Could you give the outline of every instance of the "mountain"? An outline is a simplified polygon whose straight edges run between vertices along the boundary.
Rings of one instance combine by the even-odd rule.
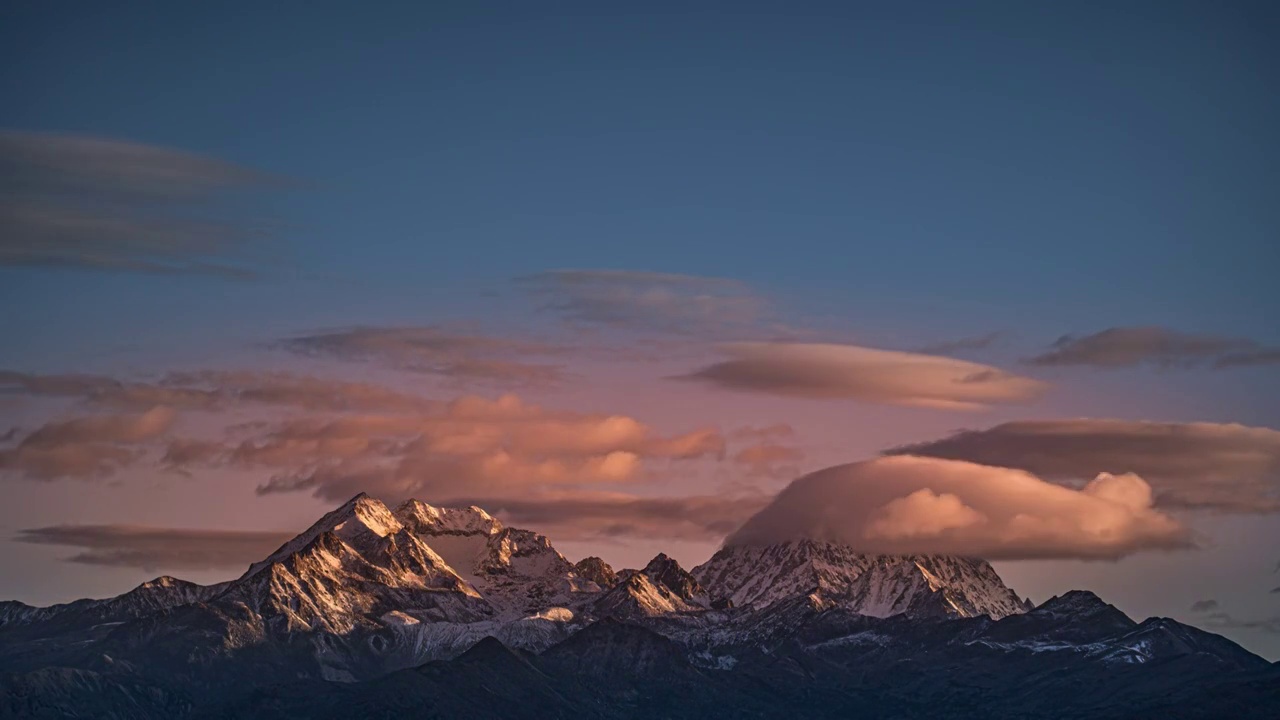
[[[354,711],[366,717],[597,718],[837,718],[860,717],[939,718],[1031,717],[1044,718],[1272,718],[1280,703],[1280,668],[1254,656],[1239,668],[1220,667],[1209,657],[1168,647],[1150,657],[1153,667],[1120,659],[1115,652],[1133,642],[1133,632],[1121,629],[1085,647],[1063,644],[1013,651],[987,642],[991,634],[1010,638],[1009,618],[873,618],[834,607],[813,613],[789,635],[743,654],[738,666],[722,670],[690,662],[688,647],[640,625],[609,619],[598,621],[541,654],[524,654],[489,637],[453,661],[438,661],[364,684],[298,683],[262,689],[232,707],[219,707],[215,718],[347,718]]]
[[[504,527],[502,523],[478,507],[459,509],[440,509],[411,499],[397,508],[394,515],[421,540],[439,551],[444,559],[480,593],[501,616],[511,619],[532,615],[554,607],[576,607],[587,601],[587,596],[599,593],[602,588],[592,580],[578,575],[573,564],[557,551],[546,537],[531,531]]]
[[[0,602],[0,627],[59,621],[67,625],[88,622],[103,623],[139,618],[174,607],[207,600],[225,589],[226,583],[204,586],[167,576],[160,576],[116,597],[102,600],[80,600],[70,603],[38,608],[14,601]]]
[[[0,603],[0,718],[57,717],[169,718],[233,717],[842,717],[868,715],[911,717],[1059,716],[1270,717],[1280,705],[1276,667],[1219,636],[1160,617],[1137,622],[1089,592],[1073,591],[1034,607],[1019,599],[985,561],[954,557],[865,555],[847,547],[806,541],[763,547],[726,547],[691,572],[663,553],[641,568],[616,572],[597,557],[571,563],[542,534],[507,526],[478,507],[442,508],[411,500],[393,508],[362,494],[341,505],[234,580],[206,587],[163,576],[118,597],[37,608],[14,602]]]
[[[654,618],[676,614],[695,613],[710,608],[710,602],[706,592],[692,575],[679,566],[677,561],[660,552],[643,570],[625,572],[603,596],[593,604],[594,615],[598,617],[621,618]]]
[[[1007,588],[991,566],[983,560],[943,556],[901,556],[867,555],[845,546],[805,540],[766,546],[736,546],[723,548],[692,573],[713,597],[729,600],[735,606],[765,607],[778,601],[801,596],[811,596],[826,605],[876,617],[887,617],[903,613],[915,617],[949,616],[970,618],[983,614],[997,619],[1026,611],[1026,604]]]
[[[580,561],[574,565],[574,572],[581,578],[594,582],[602,589],[612,588],[618,582],[618,576],[611,566],[599,557],[591,556]]]

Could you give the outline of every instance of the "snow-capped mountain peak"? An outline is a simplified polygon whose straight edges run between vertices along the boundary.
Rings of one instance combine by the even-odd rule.
[[[703,607],[709,607],[710,603],[705,589],[692,574],[682,568],[678,562],[663,553],[659,553],[639,572],[656,584],[661,585],[686,602]]]
[[[694,577],[680,566],[678,562],[661,552],[641,570],[625,570],[619,574],[617,583],[595,603],[595,612],[602,617],[626,618],[651,617],[676,613],[689,613],[704,610],[710,607],[710,601],[706,592]]]
[[[412,498],[396,508],[394,515],[398,521],[418,533],[429,534],[493,535],[503,529],[503,524],[482,509],[474,505],[466,508],[447,508],[433,506]]]
[[[998,618],[1026,611],[1021,599],[1005,585],[989,564],[982,560],[945,556],[902,556],[868,555],[846,546],[805,540],[766,546],[732,546],[721,549],[708,562],[695,568],[692,573],[716,601],[728,600],[735,606],[765,607],[777,601],[811,594],[826,605],[837,606],[866,615],[885,617],[903,613],[915,616],[987,616]]]
[[[592,556],[583,559],[574,565],[574,573],[585,580],[594,582],[603,589],[610,588],[618,582],[618,575],[609,564],[599,557]]]
[[[333,533],[344,541],[354,545],[363,545],[401,530],[403,526],[382,502],[363,493],[361,493],[336,509],[328,513],[302,533],[283,545],[264,560],[251,565],[242,578],[252,577],[263,569],[300,551],[324,533]]]

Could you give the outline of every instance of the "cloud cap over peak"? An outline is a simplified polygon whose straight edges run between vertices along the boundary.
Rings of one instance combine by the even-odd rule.
[[[1076,484],[1101,472],[1134,472],[1152,485],[1158,506],[1238,512],[1280,512],[1280,431],[1236,424],[1198,423],[1170,423],[1105,419],[1013,421],[982,430],[966,430],[942,439],[889,449],[888,454],[921,455],[1022,469],[1059,483]]]
[[[1151,509],[1150,487],[1138,476],[1101,474],[1079,491],[1048,483],[1026,472],[956,461],[904,456],[883,458],[829,468],[798,478],[726,540],[726,545],[760,545],[804,539],[845,544],[866,552],[890,554],[951,554],[997,559],[1115,559],[1143,550],[1172,550],[1192,547],[1190,532],[1176,520]]]
[[[721,349],[731,358],[704,367],[678,379],[699,381],[723,388],[813,399],[853,399],[874,403],[950,409],[978,409],[990,404],[1022,402],[1037,398],[1048,388],[1046,383],[1007,372],[988,365],[939,356],[837,344],[773,342],[728,343]]]

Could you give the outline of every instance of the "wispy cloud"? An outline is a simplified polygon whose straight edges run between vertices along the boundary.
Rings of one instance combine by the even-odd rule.
[[[739,333],[756,328],[767,318],[768,303],[742,282],[721,278],[624,270],[583,270],[550,271],[517,278],[516,283],[539,301],[544,309],[555,313],[570,323],[685,335],[700,334]]]
[[[71,397],[87,397],[102,392],[117,389],[122,385],[118,380],[105,376],[86,374],[32,374],[6,370],[0,370],[0,392],[19,392],[36,395]]]
[[[749,476],[779,479],[798,475],[800,465],[806,454],[801,450],[791,446],[774,443],[763,442],[758,444],[747,446],[736,452],[732,457],[733,462],[744,468]]]
[[[18,542],[79,548],[79,552],[67,558],[67,562],[91,565],[138,568],[149,571],[170,570],[204,570],[242,568],[266,556],[292,537],[293,532],[216,530],[150,527],[129,525],[58,525],[20,530],[14,540]]]
[[[94,406],[133,410],[144,410],[160,405],[177,409],[208,410],[226,409],[237,403],[288,407],[318,411],[421,411],[439,408],[440,402],[378,385],[289,373],[227,370],[170,373],[157,382],[130,381],[96,375],[45,375],[0,371],[0,393],[21,393],[38,396],[75,398]]]
[[[124,141],[64,134],[0,131],[0,180],[4,198],[0,203],[0,265],[65,266],[107,270],[164,273],[195,273],[247,278],[255,273],[244,252],[258,232],[219,203],[228,191],[280,184],[277,178],[215,159],[177,150]]]
[[[876,403],[948,409],[971,410],[998,403],[1025,402],[1037,398],[1048,386],[1043,382],[1009,373],[991,366],[937,356],[844,345],[839,344],[769,343],[739,343],[723,346],[723,352],[731,357],[674,379],[698,381],[729,389],[815,399],[851,399]]]
[[[1181,332],[1158,326],[1110,328],[1093,334],[1081,336],[1066,335],[1057,340],[1046,352],[1028,359],[1029,364],[1041,366],[1085,366],[1109,369],[1149,366],[1164,369],[1202,367],[1224,368],[1280,364],[1280,348],[1268,347],[1250,339]]]
[[[368,360],[383,362],[402,370],[437,374],[465,381],[490,382],[506,386],[529,386],[550,384],[563,380],[563,369],[559,364],[527,362],[522,358],[563,356],[567,350],[553,344],[453,330],[431,326],[415,327],[360,327],[328,331],[288,338],[279,344],[284,348],[295,353],[361,361]]]
[[[1271,634],[1280,634],[1280,616],[1264,618],[1240,618],[1224,612],[1218,612],[1206,616],[1203,620],[1206,627],[1214,629],[1234,629],[1259,631]]]
[[[961,351],[985,349],[997,343],[1005,337],[1005,332],[992,332],[983,335],[964,337],[940,342],[920,348],[918,353],[937,355],[947,355]]]
[[[283,372],[237,371],[205,371],[170,373],[162,380],[161,387],[167,390],[211,393],[225,404],[237,403],[287,407],[310,411],[347,412],[423,412],[438,409],[442,403],[416,394],[404,392],[381,385]]]
[[[1102,472],[1136,472],[1154,487],[1158,506],[1252,513],[1280,512],[1280,431],[1234,424],[1141,422],[1103,419],[1015,421],[983,430],[966,430],[942,439],[892,448],[886,454],[924,455],[1027,470],[1048,479],[1067,484],[1077,484]]]
[[[1270,633],[1280,633],[1280,616],[1257,619],[1242,619],[1222,610],[1219,602],[1212,599],[1196,601],[1190,608],[1190,612],[1199,616],[1198,620],[1207,627],[1215,629],[1229,629],[1252,630]],[[1278,587],[1274,592],[1280,591]]]

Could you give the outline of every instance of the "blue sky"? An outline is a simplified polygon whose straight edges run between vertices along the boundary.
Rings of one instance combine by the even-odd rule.
[[[302,188],[272,199],[281,230],[282,274],[303,286],[299,304],[330,293],[333,277],[397,289],[405,302],[446,294],[451,312],[467,313],[467,290],[547,267],[616,267],[735,277],[784,293],[802,310],[877,312],[873,319],[856,318],[860,331],[899,332],[895,312],[923,326],[943,307],[959,312],[923,332],[1001,323],[1042,338],[1099,324],[1165,323],[1238,334],[1276,333],[1270,314],[1278,293],[1268,271],[1277,219],[1275,126],[1280,123],[1265,5],[1220,8],[1174,3],[1031,8],[1027,3],[883,6],[834,4],[792,13],[763,7],[730,13],[656,8],[641,15],[568,4],[555,14],[513,10],[467,13],[415,2],[374,14],[331,6],[273,4],[232,10],[147,4],[126,12],[86,4],[76,12],[36,7],[12,12],[0,89],[13,98],[1,116],[7,127],[85,133],[181,148],[299,179]]]
[[[725,395],[689,415],[728,427],[740,412],[812,429],[807,470],[968,427],[1044,417],[1108,417],[1280,427],[1280,376],[1274,365],[1186,369],[1025,366],[1059,336],[1147,326],[1280,346],[1277,232],[1280,228],[1280,61],[1273,41],[1278,15],[1273,3],[918,3],[648,4],[641,10],[587,3],[446,7],[438,3],[387,4],[374,11],[342,3],[173,4],[34,4],[0,11],[0,91],[0,129],[131,142],[214,158],[271,176],[212,205],[219,218],[264,232],[230,250],[257,272],[247,281],[203,273],[156,274],[37,264],[0,264],[0,366],[28,373],[100,373],[141,376],[214,365],[294,369],[301,360],[269,350],[274,341],[327,328],[456,324],[495,335],[570,335],[512,279],[567,267],[729,278],[770,308],[752,340],[797,327],[809,338],[905,351],[1000,332],[997,342],[958,355],[1052,383],[1045,401],[976,418],[832,401],[737,405]],[[529,391],[541,401],[641,416],[670,432],[682,431],[682,396],[659,378],[691,369],[678,361],[651,368],[584,354],[574,359],[582,375],[615,388]],[[23,427],[69,411],[42,401],[10,397],[1,408]],[[31,578],[32,598],[63,599],[77,588],[72,566],[61,579]],[[843,439],[829,426],[832,415],[868,429],[888,414],[883,440]],[[403,384],[418,379],[334,362],[321,370]],[[53,482],[30,501],[55,504],[84,486]],[[1231,590],[1254,615],[1274,612],[1242,581]],[[1265,575],[1279,558],[1258,552],[1240,573]],[[295,524],[325,504],[295,495]],[[25,179],[14,175],[0,189],[19,197]],[[141,521],[77,513],[78,522]],[[1241,520],[1273,533],[1273,516]],[[84,592],[115,588],[107,575]],[[6,553],[49,552],[9,543]]]

